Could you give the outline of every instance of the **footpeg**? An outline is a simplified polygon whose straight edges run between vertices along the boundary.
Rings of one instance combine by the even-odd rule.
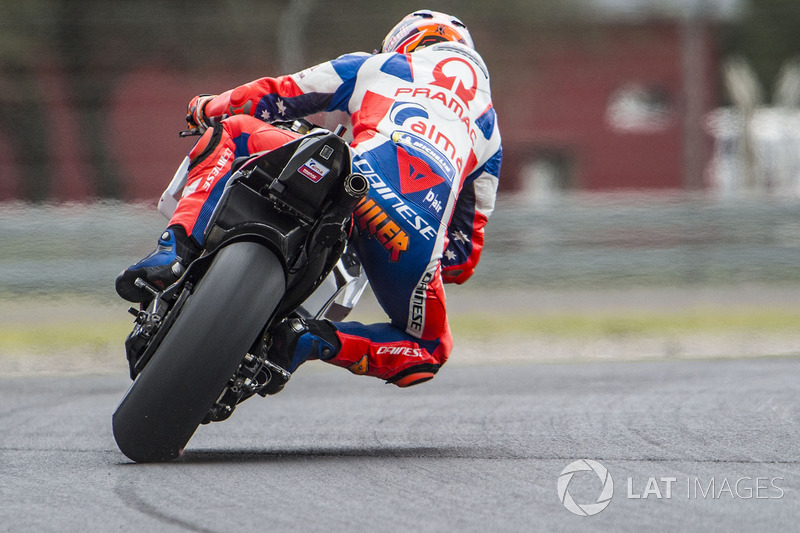
[[[271,361],[265,360],[264,365],[269,372],[270,378],[266,384],[259,389],[258,394],[264,397],[281,391],[291,377],[291,373]]]
[[[137,278],[134,283],[135,287],[142,289],[146,291],[151,294],[154,298],[158,297],[160,293],[156,288],[149,284],[142,278]]]

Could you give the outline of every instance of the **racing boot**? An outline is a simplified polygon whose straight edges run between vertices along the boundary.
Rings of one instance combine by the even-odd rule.
[[[302,364],[307,360],[316,359],[326,360],[334,357],[341,348],[341,343],[336,333],[336,329],[328,320],[306,320],[299,318],[290,318],[280,323],[270,331],[267,346],[267,359],[291,374]],[[288,378],[284,379],[276,374],[264,387],[264,393],[269,394],[276,394],[284,388]]]
[[[135,264],[127,268],[116,278],[115,287],[118,294],[127,301],[144,303],[152,299],[152,295],[147,291],[134,286],[136,279],[140,278],[161,291],[179,279],[189,263],[199,256],[200,248],[187,235],[183,227],[175,225],[168,228],[160,235],[156,249],[150,254]]]

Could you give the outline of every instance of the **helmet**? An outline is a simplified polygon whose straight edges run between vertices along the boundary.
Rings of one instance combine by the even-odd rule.
[[[382,52],[390,52],[409,53],[413,51],[438,42],[449,41],[459,42],[474,49],[472,39],[465,25],[458,18],[439,12],[427,10],[421,10],[404,17],[384,38],[381,49]]]

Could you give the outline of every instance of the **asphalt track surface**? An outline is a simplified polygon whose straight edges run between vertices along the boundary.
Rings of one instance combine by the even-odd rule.
[[[736,360],[449,366],[425,386],[402,390],[316,362],[306,365],[279,396],[249,399],[228,421],[199,428],[181,459],[169,464],[133,465],[117,450],[111,434],[111,414],[128,385],[125,375],[0,378],[0,531],[200,531],[655,531],[683,529],[697,531],[795,531],[800,513],[800,379],[800,358],[785,357]],[[556,485],[563,470],[574,461],[586,458],[602,464],[613,477],[613,498],[603,511],[593,516],[574,516],[561,502]],[[604,486],[592,472],[577,472],[566,489],[578,504],[594,504]]]

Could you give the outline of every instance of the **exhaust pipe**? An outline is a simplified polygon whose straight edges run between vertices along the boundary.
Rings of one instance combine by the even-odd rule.
[[[347,176],[344,180],[344,192],[355,199],[360,199],[366,196],[369,190],[369,184],[367,179],[363,175],[356,173]]]

